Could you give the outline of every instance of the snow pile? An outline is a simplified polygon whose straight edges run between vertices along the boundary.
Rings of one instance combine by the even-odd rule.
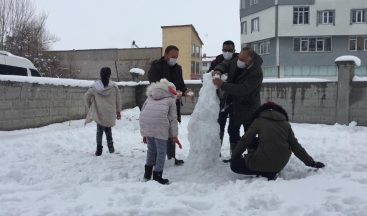
[[[200,89],[198,101],[192,114],[188,127],[188,139],[190,143],[190,152],[187,161],[188,165],[198,170],[208,168],[218,163],[221,144],[219,134],[220,129],[217,121],[219,110],[219,100],[216,94],[216,88],[213,83],[211,73],[203,74],[203,87]]]
[[[145,73],[146,72],[142,69],[138,68],[132,68],[132,70],[131,68],[129,72],[132,73],[138,74],[143,76]]]
[[[349,55],[344,55],[346,56],[341,56],[335,59],[335,62],[351,61],[353,61],[357,67],[361,66],[361,62],[360,58],[359,58],[355,56]]]
[[[0,75],[0,81],[24,82],[29,83],[35,83],[43,85],[52,85],[61,86],[80,87],[89,87],[96,81],[92,80],[68,79],[62,78],[41,77],[20,76],[12,75]],[[131,82],[115,82],[120,86],[137,86],[138,84],[139,83],[129,81]]]

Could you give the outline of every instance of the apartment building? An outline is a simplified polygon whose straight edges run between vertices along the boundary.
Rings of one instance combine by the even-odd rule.
[[[362,66],[357,69],[357,75],[367,75],[367,0],[355,0],[351,1],[339,0],[240,0],[241,40],[241,46],[251,46],[257,53],[261,55],[264,61],[263,67],[265,76],[308,76],[321,77],[336,76],[336,70],[334,60],[338,57],[344,55],[353,55],[359,57],[362,61]]]

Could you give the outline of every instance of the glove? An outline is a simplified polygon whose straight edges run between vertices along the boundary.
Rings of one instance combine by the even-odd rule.
[[[146,144],[147,144],[147,140],[145,136],[143,138],[143,143]]]
[[[177,137],[173,137],[172,140],[173,143],[178,145],[181,150],[182,148],[182,146],[180,142]]]
[[[121,118],[121,113],[120,112],[116,112],[116,117],[119,121]]]
[[[325,164],[324,163],[315,161],[311,166],[311,167],[318,168],[316,169],[321,168],[325,167]]]

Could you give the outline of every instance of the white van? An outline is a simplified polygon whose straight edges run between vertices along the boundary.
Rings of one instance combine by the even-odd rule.
[[[0,51],[0,75],[10,75],[27,76],[31,76],[40,77],[40,74],[31,61],[25,58],[17,56],[5,51]]]

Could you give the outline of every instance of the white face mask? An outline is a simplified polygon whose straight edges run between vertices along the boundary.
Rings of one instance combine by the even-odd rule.
[[[242,61],[238,60],[237,63],[237,67],[242,69],[246,67],[246,63]]]
[[[168,62],[168,63],[170,66],[174,66],[177,62],[177,59],[173,58],[170,58]]]
[[[230,60],[232,58],[233,54],[232,52],[223,52],[223,56],[225,60]]]

